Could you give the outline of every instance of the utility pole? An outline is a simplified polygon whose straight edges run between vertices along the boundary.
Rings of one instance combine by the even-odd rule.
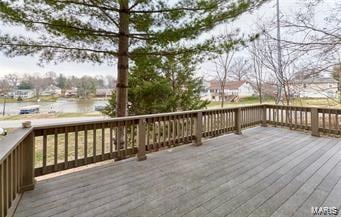
[[[3,113],[2,111],[3,116],[5,116],[6,106],[6,94],[4,94],[4,98],[3,107]]]
[[[280,13],[279,4],[279,0],[277,0],[276,8],[277,18],[277,44],[278,60],[277,71],[279,79],[279,83],[280,83],[277,88],[278,89],[277,93],[277,97],[276,104],[277,104],[282,101],[283,101],[282,95],[284,80],[283,76],[282,63],[282,59],[281,44],[281,40],[280,21]]]

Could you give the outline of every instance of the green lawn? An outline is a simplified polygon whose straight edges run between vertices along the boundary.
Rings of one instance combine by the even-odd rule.
[[[302,106],[313,106],[324,107],[341,108],[341,103],[334,100],[326,99],[295,99],[291,100],[291,105]],[[247,98],[243,98],[238,102],[226,102],[224,103],[224,107],[238,106],[242,105],[246,105],[259,104],[259,100],[258,97],[245,97]],[[216,108],[221,106],[221,102],[211,102],[208,106],[208,108]],[[262,102],[265,103],[271,104],[275,103],[274,99],[270,97],[268,97]]]
[[[246,105],[259,104],[259,98],[257,97],[244,97],[246,98],[241,98],[239,102],[224,102],[224,107],[238,106],[242,105]],[[221,102],[210,102],[210,105],[209,103],[208,108],[219,107],[221,106]],[[263,103],[274,103],[274,99],[271,97],[266,97],[263,101]]]

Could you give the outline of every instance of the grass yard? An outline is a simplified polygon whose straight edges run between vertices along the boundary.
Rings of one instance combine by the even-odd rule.
[[[307,99],[295,99],[291,100],[291,105],[302,106],[309,106],[326,107],[337,108],[341,108],[341,102],[337,102],[336,100],[324,99],[311,99],[305,98]],[[231,107],[245,105],[259,104],[259,100],[258,97],[245,97],[247,98],[243,98],[238,102],[226,102],[224,103],[224,107]],[[211,102],[208,106],[208,108],[216,108],[221,106],[221,102]],[[274,98],[270,97],[268,97],[262,102],[265,103],[271,104],[275,103],[275,102]]]
[[[245,105],[259,104],[259,98],[257,97],[244,97],[246,98],[241,98],[239,102],[224,102],[224,107],[231,107]],[[208,108],[216,108],[221,106],[221,102],[213,102],[212,100],[208,106]],[[274,98],[272,97],[266,97],[263,101],[263,103],[274,103]]]

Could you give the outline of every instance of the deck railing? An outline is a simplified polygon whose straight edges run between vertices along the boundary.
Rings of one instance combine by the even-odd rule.
[[[311,131],[313,136],[318,136],[322,133],[341,136],[340,121],[341,109],[329,109],[306,107],[271,105],[255,105],[251,106],[217,109],[189,111],[157,114],[108,119],[96,121],[85,121],[73,123],[55,124],[25,129],[19,129],[0,142],[0,211],[0,217],[6,216],[11,213],[10,207],[16,202],[22,191],[33,189],[34,185],[34,177],[81,166],[110,159],[119,160],[134,156],[139,160],[146,160],[146,153],[190,143],[197,145],[202,144],[202,138],[209,138],[232,132],[240,134],[242,129],[259,125],[264,126],[268,125],[288,127],[291,129]],[[118,135],[121,131],[123,143],[118,144]]]
[[[34,188],[34,147],[32,129],[19,129],[2,140],[0,144],[0,216],[11,216],[13,212],[13,208],[20,198],[20,194],[24,191],[31,190]]]
[[[157,151],[162,149],[190,143],[198,137],[211,137],[223,134],[228,132],[239,131],[243,128],[256,125],[261,122],[262,106],[250,106],[248,107],[219,109],[211,110],[189,111],[118,118],[89,122],[83,122],[34,127],[33,133],[35,138],[36,161],[35,164],[35,175],[38,176],[80,166],[110,159],[122,159],[133,156],[139,153],[139,159],[145,159],[145,153]],[[123,145],[117,145],[119,129],[123,131]],[[199,135],[198,130],[199,126],[201,134]],[[141,146],[145,148],[138,151]]]

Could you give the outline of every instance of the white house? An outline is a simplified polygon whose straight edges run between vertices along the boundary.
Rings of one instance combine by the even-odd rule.
[[[295,96],[307,98],[336,98],[338,93],[338,83],[335,79],[326,77],[312,77],[314,78],[310,78],[303,80],[299,81],[295,81],[291,86],[292,91]]]
[[[254,90],[248,81],[227,81],[225,84],[224,90],[224,94],[225,100],[228,100],[236,96],[240,98],[247,97],[251,96],[255,94]],[[221,101],[222,97],[221,88],[221,82],[216,80],[212,80],[204,83],[205,89],[203,93],[200,95],[202,95],[202,99],[205,99],[211,101]]]
[[[21,99],[33,98],[35,95],[35,91],[31,89],[23,89],[19,90],[16,90],[16,91],[9,94],[11,96],[14,98],[23,98]]]
[[[45,96],[61,95],[62,93],[62,92],[61,88],[58,87],[54,85],[50,85],[50,86],[43,90],[40,95]]]
[[[112,96],[113,91],[115,90],[113,89],[107,88],[109,89],[96,89],[96,97],[107,97]]]

